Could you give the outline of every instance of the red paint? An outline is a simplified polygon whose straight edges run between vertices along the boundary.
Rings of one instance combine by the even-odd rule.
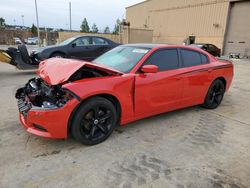
[[[157,73],[158,71],[158,67],[154,65],[145,65],[141,68],[141,72],[148,73]]]
[[[61,84],[65,82],[69,79],[71,75],[75,73],[76,71],[85,66],[92,67],[94,67],[101,70],[104,70],[112,74],[122,74],[122,73],[116,70],[98,65],[97,65],[84,61],[70,59],[56,58],[52,58],[42,62],[39,64],[39,68],[37,72],[38,75],[49,84],[52,85],[56,85]]]
[[[199,49],[183,46],[159,46],[154,48],[143,58],[137,64],[130,73],[124,74],[114,70],[78,60],[58,59],[52,59],[48,60],[40,66],[38,73],[46,82],[52,85],[63,83],[63,88],[67,88],[80,97],[82,101],[90,97],[97,95],[111,95],[119,101],[121,108],[121,125],[143,118],[157,114],[195,105],[202,104],[207,93],[209,87],[214,80],[222,76],[226,81],[226,90],[228,90],[231,84],[233,76],[233,65],[227,61],[218,60],[211,55]],[[28,112],[27,119],[20,115],[21,122],[28,131],[39,136],[50,138],[67,138],[67,127],[73,110],[77,107],[80,102],[75,99],[71,99],[62,109],[44,111],[32,109]],[[207,64],[167,71],[152,73],[136,73],[143,64],[143,63],[153,52],[160,48],[186,48],[201,52],[207,55],[210,62]],[[66,83],[67,79],[77,70],[83,66],[96,67],[114,74],[113,76],[84,79],[70,83]],[[48,132],[40,131],[33,127],[33,123],[43,126]],[[148,70],[156,67],[145,67]],[[58,62],[64,61],[63,65]]]

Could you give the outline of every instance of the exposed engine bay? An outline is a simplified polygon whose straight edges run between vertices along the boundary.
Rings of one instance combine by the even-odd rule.
[[[28,111],[31,107],[31,105],[37,107],[49,109],[54,109],[59,108],[63,106],[67,103],[67,101],[74,97],[71,92],[62,88],[62,84],[58,85],[50,85],[45,82],[45,81],[38,77],[39,78],[33,78],[29,80],[27,84],[26,83],[24,88],[19,88],[16,93],[16,98],[18,99],[19,109],[22,113],[27,113]],[[66,83],[88,78],[98,77],[109,76],[109,73],[93,68],[87,67],[83,67],[77,71],[70,77]]]
[[[109,76],[111,75],[107,73],[107,72],[85,66],[86,67],[83,67],[77,71],[70,77],[68,81],[71,82],[79,80],[86,78],[101,77],[105,76]]]
[[[30,80],[29,80],[25,87],[18,89],[16,93],[16,97],[17,99],[28,100],[28,102],[31,102],[33,106],[45,108],[51,108],[51,109],[60,107],[64,105],[69,99],[66,94],[68,94],[66,92],[62,90],[61,86],[50,86],[45,83],[41,78],[34,78]]]

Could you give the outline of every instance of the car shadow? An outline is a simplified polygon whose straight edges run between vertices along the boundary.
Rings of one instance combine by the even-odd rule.
[[[110,139],[121,139],[121,134],[128,132],[134,131],[136,128],[136,132],[139,134],[140,131],[147,129],[153,129],[153,123],[161,121],[168,118],[175,118],[175,116],[181,116],[188,113],[191,113],[199,111],[201,111],[206,110],[198,106],[193,106],[195,107],[191,107],[183,109],[170,112],[164,113],[133,122],[128,124],[124,126],[120,126],[115,129],[110,138],[102,143],[97,145],[91,146],[84,145],[80,143],[75,140],[74,139],[70,133],[68,138],[64,140],[58,139],[45,139],[34,135],[30,135],[32,138],[32,143],[33,147],[37,147],[41,144],[42,146],[46,145],[50,152],[43,153],[35,157],[51,155],[57,154],[61,152],[61,151],[65,151],[68,152],[72,150],[81,150],[100,148],[104,147],[108,147],[109,143],[106,142],[117,142],[113,140]]]

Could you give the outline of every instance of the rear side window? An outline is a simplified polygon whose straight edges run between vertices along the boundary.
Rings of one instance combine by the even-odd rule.
[[[108,45],[108,42],[101,38],[95,37],[93,37],[92,40],[93,45]]]
[[[183,65],[183,67],[189,67],[203,64],[207,64],[208,63],[208,59],[207,56],[204,55],[198,52],[193,51],[191,50],[181,49],[181,54]]]
[[[160,50],[155,52],[148,58],[144,64],[145,65],[154,65],[158,66],[159,70],[159,71],[163,71],[176,69],[179,68],[179,64],[178,55],[177,49],[167,49],[163,50]]]
[[[207,56],[203,54],[201,54],[201,58],[202,64],[206,64],[209,63]]]

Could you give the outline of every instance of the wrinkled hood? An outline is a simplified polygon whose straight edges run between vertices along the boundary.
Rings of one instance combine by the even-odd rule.
[[[39,68],[37,72],[38,75],[47,83],[51,85],[56,85],[61,84],[65,82],[77,71],[81,68],[85,66],[98,69],[106,72],[112,75],[119,75],[123,74],[123,73],[113,69],[106,67],[94,64],[89,62],[77,60],[70,59],[56,58],[52,58],[44,61],[39,64]]]

